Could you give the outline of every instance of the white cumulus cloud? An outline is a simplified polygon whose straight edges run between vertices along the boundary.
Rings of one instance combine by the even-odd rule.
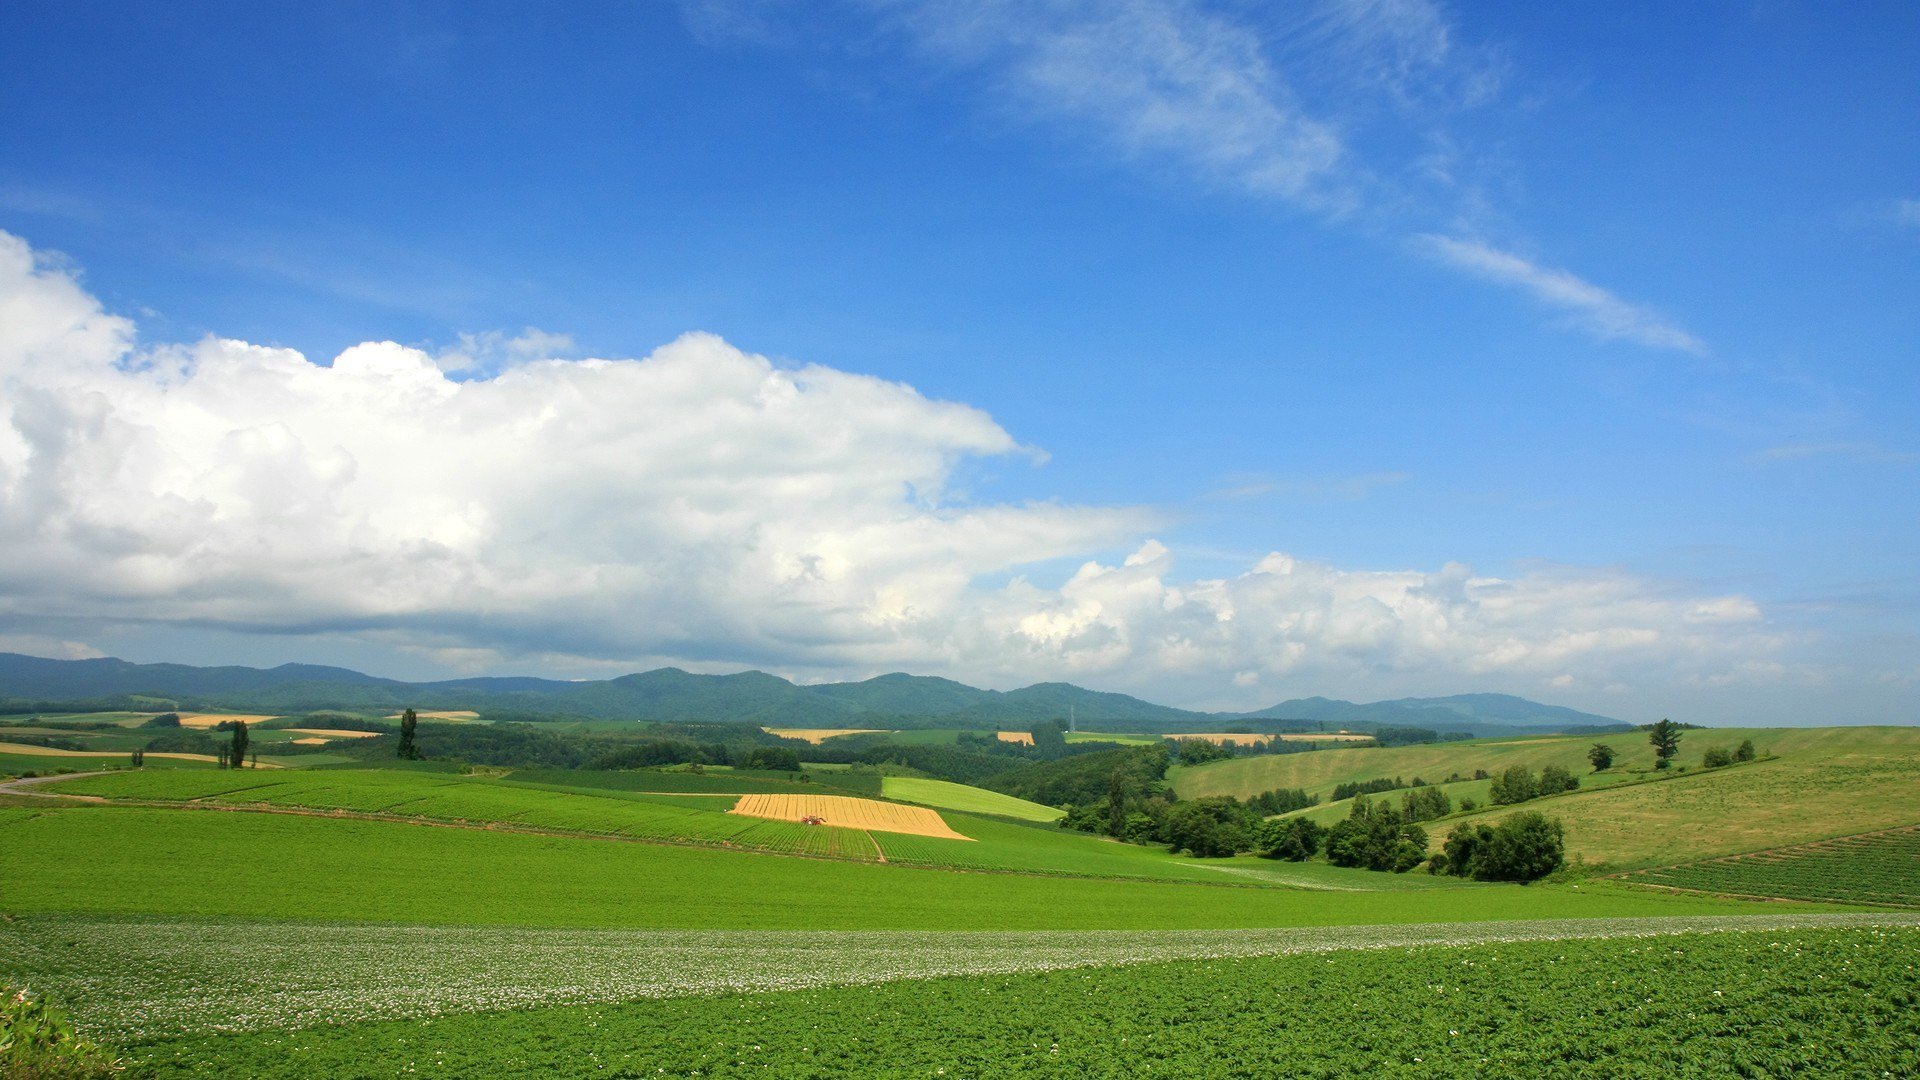
[[[1436,571],[1354,571],[1274,553],[1235,577],[1182,581],[1171,549],[1146,537],[1163,523],[1140,508],[970,501],[949,492],[953,471],[970,458],[1034,454],[979,409],[928,399],[908,386],[819,366],[783,367],[705,334],[689,334],[640,359],[538,360],[557,336],[473,339],[509,364],[482,363],[453,378],[445,358],[389,342],[361,343],[323,365],[294,352],[224,339],[144,346],[130,321],[106,312],[69,271],[0,232],[0,634],[77,655],[90,627],[174,625],[260,633],[358,635],[462,668],[512,664],[518,658],[624,661],[646,657],[844,677],[903,667],[999,684],[1069,676],[1190,700],[1310,678],[1345,687],[1446,673],[1494,682],[1709,677],[1780,650],[1758,610],[1741,596],[1697,596],[1616,572],[1554,568],[1496,580],[1451,563]],[[1033,565],[1064,559],[1085,562],[1063,585],[1036,581]],[[1135,553],[1113,566],[1087,557],[1126,546]]]

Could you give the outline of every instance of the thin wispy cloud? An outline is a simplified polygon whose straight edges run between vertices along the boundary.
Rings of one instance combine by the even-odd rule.
[[[1270,497],[1321,500],[1353,501],[1366,498],[1380,490],[1400,486],[1411,480],[1413,474],[1401,470],[1338,476],[1271,478],[1249,478],[1209,493],[1208,498],[1214,500],[1237,501]]]
[[[1354,204],[1352,171],[1336,127],[1308,112],[1284,77],[1267,60],[1261,36],[1248,26],[1189,4],[1128,0],[1091,4],[992,0],[972,3],[875,4],[885,17],[937,61],[986,71],[1003,103],[1035,118],[1083,127],[1132,158],[1167,158],[1255,194],[1338,211]]]
[[[1920,452],[1896,450],[1864,442],[1803,442],[1780,444],[1760,451],[1754,458],[1763,462],[1787,462],[1826,458],[1846,458],[1871,463],[1899,464],[1920,461]]]
[[[1194,179],[1385,233],[1405,233],[1445,264],[1482,280],[1520,288],[1598,338],[1696,353],[1707,351],[1702,340],[1656,313],[1564,270],[1549,269],[1483,243],[1435,235],[1436,224],[1487,217],[1488,196],[1464,180],[1471,151],[1447,126],[1461,111],[1495,102],[1508,80],[1508,65],[1493,47],[1462,43],[1444,8],[1427,0],[1319,0],[1278,11],[1204,5],[1183,0],[854,0],[925,61],[981,77],[994,108],[1020,121],[1049,125],[1098,142],[1147,167],[1178,166]],[[776,0],[708,0],[686,4],[689,24],[698,35],[765,45],[779,16],[795,9]]]
[[[1480,278],[1519,289],[1546,306],[1562,312],[1580,327],[1603,339],[1626,340],[1650,347],[1701,354],[1708,351],[1704,342],[1651,309],[1626,301],[1606,289],[1566,271],[1545,267],[1516,254],[1480,242],[1427,233],[1415,239],[1418,248],[1442,262]]]

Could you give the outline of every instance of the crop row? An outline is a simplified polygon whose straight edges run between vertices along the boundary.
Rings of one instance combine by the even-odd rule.
[[[1606,938],[1619,941],[1701,931],[1784,932],[1816,927],[1920,935],[1920,918],[1887,912],[1873,915],[1828,915],[1542,920],[1480,923],[1210,931],[708,931],[419,926],[314,922],[45,915],[0,922],[0,978],[26,983],[66,1005],[90,1034],[121,1043],[184,1032],[257,1031],[386,1018],[415,1018],[463,1012],[868,983],[952,975],[985,976],[1081,967],[1373,949]]]
[[[1920,907],[1920,826],[1740,856],[1635,872],[1624,876],[1627,881],[1706,892],[1803,900],[1824,900]]]

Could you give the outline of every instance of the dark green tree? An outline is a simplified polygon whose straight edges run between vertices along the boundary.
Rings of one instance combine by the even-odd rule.
[[[1757,755],[1753,742],[1750,738],[1742,741],[1733,753],[1733,760],[1739,762],[1753,761]]]
[[[1606,744],[1595,744],[1590,750],[1587,757],[1596,772],[1604,771],[1610,767],[1615,759],[1615,750]]]
[[[1654,748],[1657,769],[1667,769],[1678,752],[1681,735],[1681,727],[1664,718],[1649,727],[1649,741]]]
[[[413,760],[419,757],[415,740],[418,723],[417,715],[414,709],[408,707],[402,714],[397,756],[404,760]]]
[[[1124,768],[1115,767],[1109,777],[1106,808],[1107,816],[1107,834],[1117,838],[1124,836],[1128,815],[1128,800],[1130,781],[1129,775]]]
[[[244,767],[248,743],[250,738],[246,721],[235,721],[231,729],[230,737],[229,760],[232,768]]]
[[[1261,857],[1299,862],[1308,859],[1318,852],[1326,832],[1325,828],[1312,820],[1296,817],[1263,822],[1256,834],[1255,849]]]
[[[1418,826],[1404,821],[1396,808],[1389,802],[1375,803],[1363,796],[1355,799],[1349,817],[1335,824],[1326,835],[1326,850],[1329,861],[1336,865],[1384,871],[1405,872],[1425,860],[1427,839],[1425,831]]]
[[[1036,724],[1031,730],[1034,750],[1038,756],[1050,760],[1064,756],[1067,748],[1065,736],[1066,725],[1058,720],[1050,720]]]
[[[1710,747],[1704,751],[1702,761],[1703,768],[1718,768],[1726,766],[1732,763],[1733,759],[1732,753],[1724,747]]]
[[[1436,866],[1453,875],[1485,881],[1532,881],[1551,873],[1562,865],[1564,858],[1563,828],[1558,820],[1548,819],[1536,812],[1515,813],[1492,827],[1482,824],[1461,824],[1450,832]]]
[[[1579,786],[1579,781],[1565,767],[1555,764],[1545,766],[1541,771],[1537,787],[1537,794],[1544,795],[1576,790]]]
[[[1502,771],[1494,780],[1490,790],[1491,801],[1498,805],[1507,805],[1526,801],[1539,795],[1538,784],[1531,769],[1524,765],[1513,765]]]

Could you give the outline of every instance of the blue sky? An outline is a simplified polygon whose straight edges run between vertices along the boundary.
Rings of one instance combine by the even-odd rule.
[[[172,445],[161,408],[218,413],[188,391],[102,390],[178,467],[138,483],[110,452],[66,464],[63,526],[27,582],[0,580],[0,645],[192,662],[330,660],[406,677],[472,670],[594,675],[659,663],[837,679],[904,667],[998,686],[1059,677],[1185,705],[1250,708],[1310,692],[1360,698],[1497,688],[1634,718],[1913,721],[1920,696],[1920,425],[1915,425],[1920,337],[1920,12],[1901,4],[1474,5],[1337,0],[1299,5],[1128,3],[841,4],[333,5],[305,13],[255,5],[12,4],[0,22],[0,226],[30,253],[20,280],[75,288],[128,326],[110,365],[227,340],[293,349],[320,367],[359,342],[398,342],[474,393],[547,358],[643,358],[692,330],[718,336],[690,366],[717,379],[673,408],[713,426],[606,461],[576,443],[519,446],[580,487],[579,505],[648,506],[647,525],[590,550],[511,523],[529,511],[510,475],[450,479],[424,464],[378,484],[362,459],[325,488],[374,521],[456,488],[472,511],[467,532],[369,540],[366,529],[231,573],[272,536],[252,489],[195,487],[243,448]],[[826,470],[854,479],[790,514],[764,493],[802,487],[756,416],[719,406],[731,365],[752,361],[776,380],[810,366],[886,381],[846,399],[801,388],[806,430],[869,455]],[[115,541],[126,573],[55,572],[90,534],[76,509],[129,485],[176,494],[236,536],[233,549]],[[708,567],[711,539],[655,481],[709,446],[755,479],[721,517],[755,537],[734,565]],[[668,394],[561,388],[531,400],[508,379],[499,394],[587,428],[655,423]],[[538,600],[489,585],[545,558],[626,601],[577,624],[561,591]],[[263,392],[250,413],[294,447],[260,466],[283,492],[337,454]],[[426,539],[464,589],[408,593]],[[970,406],[979,424],[944,440],[926,434],[934,402]],[[29,528],[26,478],[52,458],[13,458],[12,528]],[[1248,577],[1274,551],[1319,569],[1282,586]],[[1451,563],[1470,567],[1478,598],[1428,602]],[[15,373],[13,426],[24,421],[47,377]],[[913,562],[880,526],[945,536]],[[468,421],[445,416],[425,438],[458,444]],[[218,363],[181,360],[210,397]]]

